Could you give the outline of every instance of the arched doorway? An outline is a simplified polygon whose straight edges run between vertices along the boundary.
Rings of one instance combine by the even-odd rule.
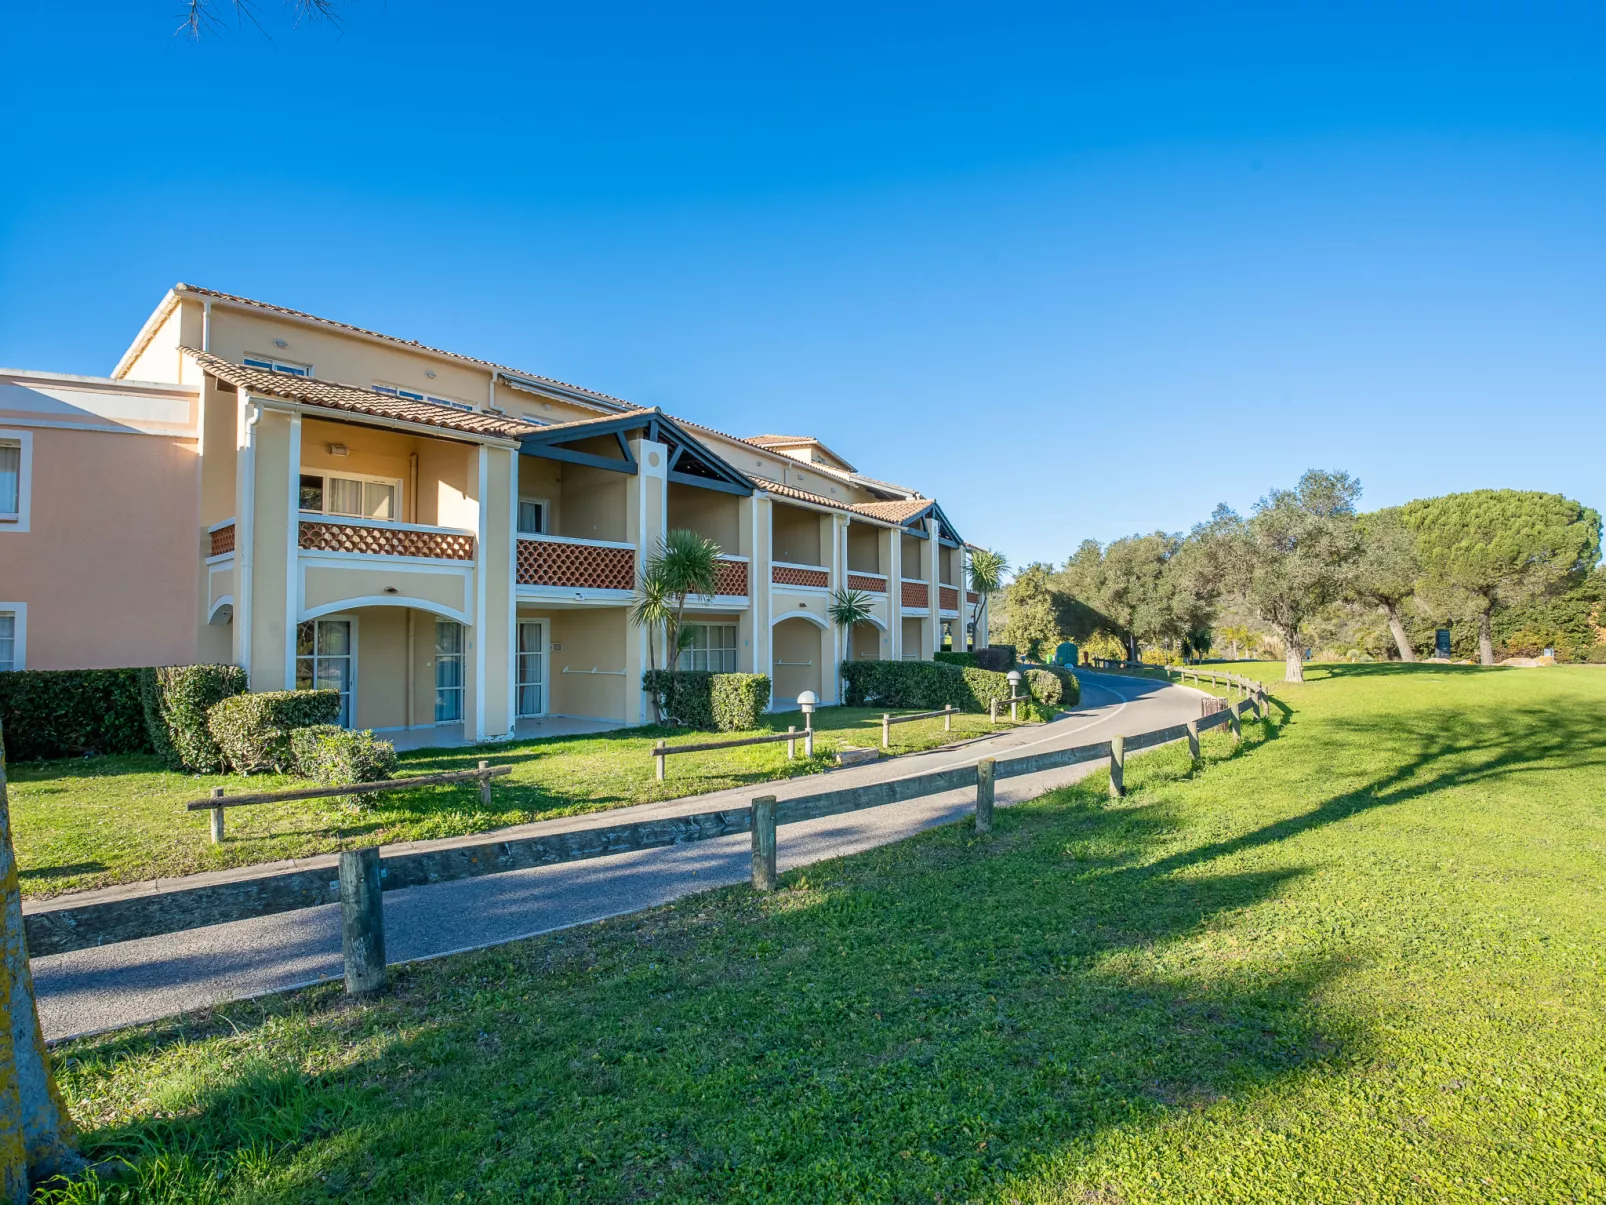
[[[775,707],[784,709],[791,707],[802,692],[813,691],[817,697],[823,697],[825,643],[821,626],[812,618],[794,616],[783,619],[774,625],[772,635],[772,696]]]

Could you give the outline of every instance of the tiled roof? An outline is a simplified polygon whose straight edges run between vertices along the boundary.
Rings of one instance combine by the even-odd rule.
[[[933,506],[933,500],[928,498],[912,498],[899,500],[857,504],[853,507],[855,511],[891,522],[901,523]]]
[[[633,410],[642,408],[633,403],[596,391],[548,377],[526,372],[483,359],[430,346],[414,340],[404,339],[339,321],[323,318],[306,312],[181,282],[174,286],[174,293],[207,297],[312,322],[436,355],[477,364],[483,367],[587,396],[605,405]]]
[[[774,434],[766,434],[746,438],[745,442],[764,448],[780,448],[804,446],[811,446],[817,448],[836,461],[848,472],[855,472],[853,466],[814,436],[793,436]]]
[[[236,365],[211,354],[184,347],[179,349],[194,359],[198,366],[219,380],[252,394],[274,397],[332,410],[417,423],[462,433],[511,439],[551,428],[521,421],[392,396],[364,388]]]

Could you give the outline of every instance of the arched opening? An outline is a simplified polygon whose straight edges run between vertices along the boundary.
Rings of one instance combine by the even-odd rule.
[[[813,617],[792,616],[777,622],[772,629],[772,697],[777,708],[790,708],[803,691],[811,691],[823,698],[825,633]]]

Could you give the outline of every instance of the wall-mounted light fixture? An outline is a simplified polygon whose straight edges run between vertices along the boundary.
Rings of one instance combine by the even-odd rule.
[[[426,377],[430,379],[435,379],[437,375],[435,370],[431,369],[426,369]]]
[[[273,340],[275,347],[282,349],[286,348],[288,345],[287,341],[281,338]]]
[[[328,450],[330,455],[334,457],[345,457],[349,455],[349,451],[348,446],[342,443],[332,443],[328,443]]]
[[[392,586],[387,586],[383,588],[383,593],[390,595],[395,595],[399,593],[398,587]]]

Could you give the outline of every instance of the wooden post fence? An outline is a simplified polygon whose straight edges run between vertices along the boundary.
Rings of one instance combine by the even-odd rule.
[[[1109,793],[1112,798],[1124,797],[1124,762],[1125,740],[1123,736],[1118,735],[1111,738],[1111,750],[1109,764]]]
[[[1197,761],[1201,756],[1198,722],[1196,719],[1188,719],[1186,723],[1188,748],[1192,760]]]
[[[890,746],[890,726],[891,718],[889,713],[883,713],[881,720],[881,749],[888,749]]]
[[[655,745],[654,757],[655,761],[656,777],[657,781],[664,781],[666,772],[666,756],[664,752],[666,742],[660,738]]]
[[[777,882],[776,796],[762,796],[752,801],[752,836],[751,875],[753,889],[762,892],[774,892]]]
[[[338,873],[345,986],[349,995],[369,995],[382,989],[386,980],[386,961],[379,848],[374,845],[362,849],[342,851],[339,858]]]
[[[995,794],[995,761],[991,757],[980,761],[977,766],[975,830],[978,835],[985,835],[991,832]]]
[[[212,844],[220,844],[224,841],[225,829],[225,809],[221,804],[210,808],[210,835]],[[211,796],[214,800],[223,798],[226,790],[222,787],[214,787],[211,791]]]

